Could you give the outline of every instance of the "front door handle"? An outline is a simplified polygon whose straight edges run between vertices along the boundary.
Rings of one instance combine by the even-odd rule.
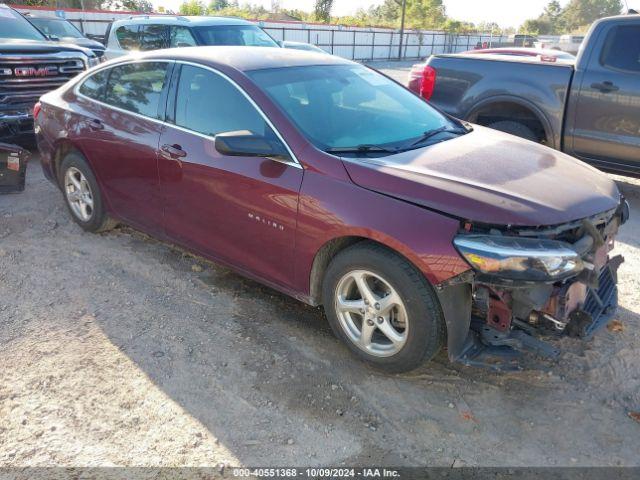
[[[184,151],[180,145],[174,144],[173,145],[167,144],[163,144],[160,149],[162,154],[166,158],[172,159],[176,159],[184,157],[188,154]]]
[[[93,119],[88,122],[88,124],[89,128],[93,130],[100,130],[104,129],[104,125],[103,124],[100,120],[96,119]]]
[[[610,81],[603,81],[605,82],[591,84],[591,88],[598,90],[603,93],[609,93],[614,92],[619,90],[619,87],[615,85]]]

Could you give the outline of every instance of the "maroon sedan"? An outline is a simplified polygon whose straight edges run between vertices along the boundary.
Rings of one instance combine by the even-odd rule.
[[[35,111],[37,136],[45,175],[60,188],[73,219],[86,231],[99,232],[121,222],[210,258],[311,305],[322,305],[336,335],[358,356],[392,372],[410,369],[433,357],[446,343],[450,359],[473,365],[511,365],[503,360],[523,350],[552,356],[558,352],[543,337],[566,335],[589,337],[615,311],[617,258],[608,257],[619,225],[625,221],[629,211],[614,182],[594,168],[549,148],[450,118],[389,79],[361,65],[332,56],[291,50],[242,47],[202,47],[150,52],[105,63],[42,98]]]

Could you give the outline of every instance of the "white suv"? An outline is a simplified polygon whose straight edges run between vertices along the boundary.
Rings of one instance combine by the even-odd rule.
[[[192,16],[167,16],[139,15],[116,21],[111,24],[105,36],[107,40],[105,58],[110,59],[136,51],[204,45],[231,45],[279,47],[278,43],[259,27],[251,22],[236,18],[222,17]]]

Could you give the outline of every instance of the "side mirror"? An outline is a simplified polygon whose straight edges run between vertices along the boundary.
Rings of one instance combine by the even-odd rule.
[[[215,147],[217,151],[223,155],[232,156],[263,157],[285,160],[290,160],[289,153],[280,141],[267,139],[266,137],[254,134],[248,131],[234,131],[221,133],[215,136]]]
[[[50,41],[60,41],[60,38],[58,36],[54,35],[49,35],[47,36]]]

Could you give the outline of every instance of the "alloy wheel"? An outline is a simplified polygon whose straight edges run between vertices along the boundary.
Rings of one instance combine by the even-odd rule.
[[[75,167],[71,167],[66,170],[64,181],[66,199],[72,211],[77,218],[84,222],[89,222],[93,216],[94,210],[94,199],[90,186],[82,172]]]
[[[343,276],[338,283],[335,292],[335,307],[340,325],[349,339],[359,348],[372,355],[379,357],[387,357],[397,354],[404,346],[407,340],[409,324],[405,306],[400,296],[390,283],[380,276],[368,270],[354,270]]]

